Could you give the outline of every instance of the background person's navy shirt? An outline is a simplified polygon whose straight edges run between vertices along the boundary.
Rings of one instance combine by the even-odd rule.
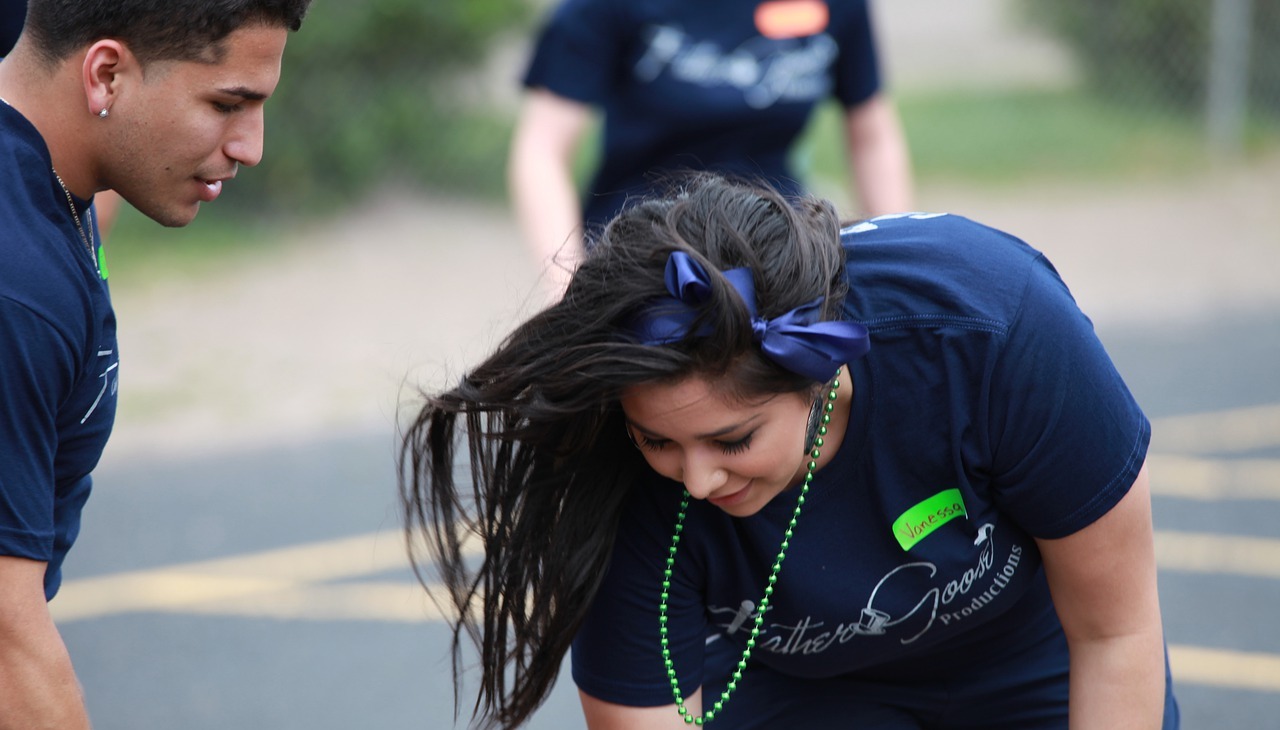
[[[96,466],[112,428],[116,407],[118,357],[115,319],[106,282],[99,275],[72,218],[65,195],[53,177],[49,152],[37,130],[13,108],[0,102],[0,554],[48,562],[44,593],[51,599],[60,585],[62,561],[78,534],[81,511],[91,489],[91,471]],[[78,215],[87,227],[87,201],[77,201]]]
[[[584,221],[592,228],[610,221],[630,197],[650,193],[662,172],[710,170],[767,182],[787,193],[799,191],[796,177],[787,164],[791,147],[819,103],[833,96],[849,108],[876,94],[881,83],[869,12],[863,0],[845,0],[828,4],[829,20],[823,32],[787,39],[765,39],[755,25],[757,2],[736,0],[567,0],[558,7],[542,31],[523,83],[528,87],[542,87],[564,97],[599,107],[605,113],[599,166],[584,204]]]
[[[26,0],[0,0],[0,58],[4,57],[11,50],[22,30],[25,20],[27,5]]]
[[[1066,643],[1044,640],[1060,632],[1034,538],[1062,538],[1096,521],[1124,496],[1144,463],[1151,428],[1057,273],[1039,253],[1011,236],[953,215],[879,218],[844,231],[850,285],[845,316],[868,326],[873,340],[869,354],[851,365],[854,392],[849,427],[834,459],[817,473],[786,556],[751,662],[787,676],[810,678],[848,677],[915,685],[1002,666],[1021,639],[1055,653],[1042,660],[1060,666],[1065,699]],[[609,573],[572,650],[574,682],[592,697],[629,706],[669,705],[673,700],[658,641],[658,599],[681,491],[680,485],[653,475],[638,487],[623,517]],[[742,650],[795,502],[795,490],[782,493],[756,515],[739,520],[700,500],[690,502],[680,544],[668,611],[671,651],[683,693],[718,679],[703,670],[708,636]],[[911,507],[954,489],[964,510],[906,548],[895,524]]]

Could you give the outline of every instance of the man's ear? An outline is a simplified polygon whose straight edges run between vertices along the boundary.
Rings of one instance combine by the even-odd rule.
[[[122,42],[112,39],[102,39],[91,45],[85,55],[82,71],[82,79],[89,113],[105,119],[121,90],[121,78],[132,71],[140,71],[137,59]]]

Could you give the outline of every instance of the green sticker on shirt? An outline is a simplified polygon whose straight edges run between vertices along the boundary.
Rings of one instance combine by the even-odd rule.
[[[944,524],[959,516],[968,516],[959,489],[949,489],[920,502],[903,513],[893,524],[893,532],[903,550],[908,550]]]

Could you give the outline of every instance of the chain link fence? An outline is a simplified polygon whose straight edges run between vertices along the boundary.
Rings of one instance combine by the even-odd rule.
[[[1086,84],[1093,93],[1120,104],[1157,108],[1202,122],[1208,147],[1219,154],[1239,155],[1250,135],[1275,135],[1280,129],[1280,0],[1021,0],[1026,16],[1066,44],[1078,64]]]

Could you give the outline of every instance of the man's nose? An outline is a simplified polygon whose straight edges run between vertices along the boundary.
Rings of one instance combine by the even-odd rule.
[[[260,106],[243,114],[235,127],[232,135],[226,142],[224,148],[225,154],[238,163],[248,167],[256,166],[261,160],[263,155],[265,128],[264,117]]]

